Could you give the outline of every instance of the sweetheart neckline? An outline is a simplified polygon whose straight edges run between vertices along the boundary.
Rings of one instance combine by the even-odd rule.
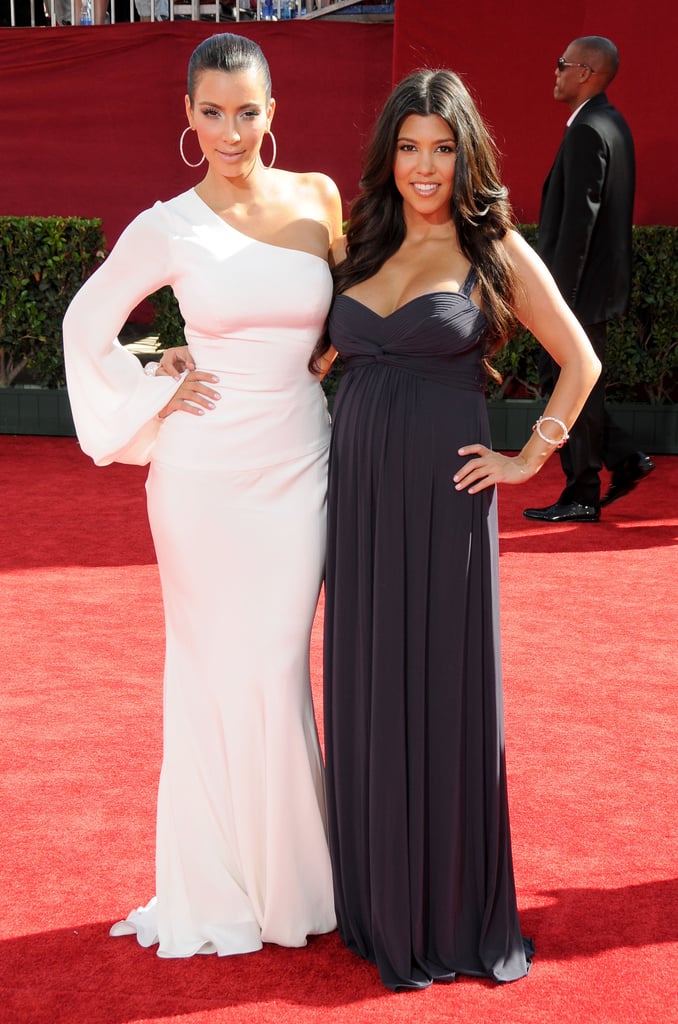
[[[374,310],[359,299],[345,293],[341,293],[335,298],[335,302],[340,298],[344,298],[356,304],[382,321],[386,321],[418,300],[428,298],[439,295],[452,296],[458,296],[464,299],[480,313],[485,318],[484,312],[470,297],[460,290],[454,291],[440,290],[424,293],[414,297],[395,309],[390,313],[383,315]]]

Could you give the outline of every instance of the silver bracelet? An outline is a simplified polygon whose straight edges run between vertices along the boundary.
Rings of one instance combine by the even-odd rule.
[[[536,431],[539,437],[545,442],[554,446],[558,449],[562,447],[569,438],[569,434],[565,423],[561,420],[552,416],[544,416],[538,418],[532,429]],[[554,440],[546,436],[541,429],[541,425],[548,421],[556,423],[562,429],[562,435],[560,439]]]
[[[147,362],[143,368],[143,372],[148,376],[154,376],[157,374],[160,363],[158,362]]]

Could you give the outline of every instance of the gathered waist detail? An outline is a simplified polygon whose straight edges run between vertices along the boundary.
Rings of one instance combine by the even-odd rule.
[[[380,352],[373,354],[352,355],[343,359],[345,372],[373,365],[393,368],[433,383],[456,389],[482,392],[485,386],[486,378],[476,361],[473,366],[461,366],[458,361],[450,364],[443,363],[439,357],[430,360],[413,358],[410,354],[400,356],[396,354]]]

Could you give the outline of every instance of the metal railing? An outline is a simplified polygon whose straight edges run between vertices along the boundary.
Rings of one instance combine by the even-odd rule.
[[[137,20],[137,16],[143,21],[172,21],[176,19],[228,21],[257,20],[262,21],[271,20],[282,21],[296,18],[307,20],[323,17],[355,8],[358,14],[361,10],[393,12],[394,3],[363,4],[358,0],[129,0],[129,22]],[[54,26],[91,24],[91,20],[81,21],[81,11],[88,0],[9,0],[9,26]],[[90,0],[94,24],[116,24],[116,13],[126,9],[126,0]]]

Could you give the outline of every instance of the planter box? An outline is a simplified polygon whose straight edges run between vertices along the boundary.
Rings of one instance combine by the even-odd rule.
[[[0,434],[26,434],[56,436],[76,436],[67,391],[18,386],[10,388],[0,388]],[[620,404],[610,403],[608,407],[616,422],[632,435],[639,449],[649,454],[678,454],[678,405]],[[533,425],[546,406],[544,400],[514,399],[488,400],[488,409],[493,447],[497,450],[519,451],[530,436]]]
[[[67,391],[63,389],[50,389],[34,387],[17,386],[8,388],[0,388],[0,434],[22,434],[60,436],[76,436]]]
[[[608,403],[608,409],[615,421],[633,437],[638,449],[648,454],[678,454],[678,404],[658,405],[622,403]],[[529,438],[533,425],[546,406],[544,400],[516,399],[488,400],[488,408],[492,441],[495,450],[519,451]]]
[[[608,408],[616,423],[630,433],[636,442],[638,449],[649,454],[678,454],[678,404],[657,405],[624,403],[609,403]]]
[[[546,403],[543,399],[501,399],[488,401],[488,409],[493,450],[502,451],[520,451],[530,437],[533,425],[544,410]]]

